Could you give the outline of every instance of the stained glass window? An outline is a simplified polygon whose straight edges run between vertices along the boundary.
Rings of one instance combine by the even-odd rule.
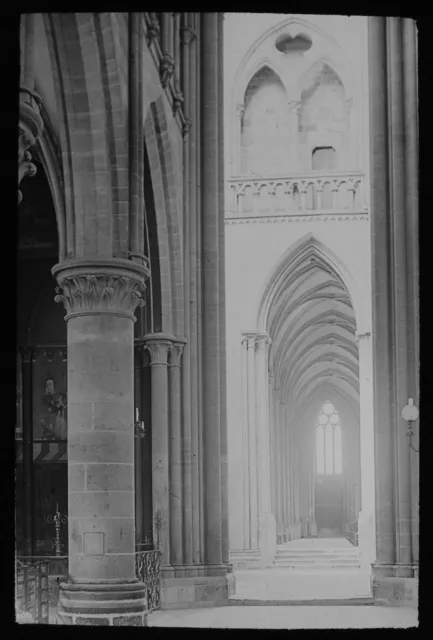
[[[342,443],[340,419],[338,413],[333,404],[327,401],[323,406],[317,420],[316,431],[316,470],[318,474],[338,474],[342,473]]]

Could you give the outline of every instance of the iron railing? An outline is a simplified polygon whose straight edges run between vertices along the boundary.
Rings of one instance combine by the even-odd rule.
[[[157,550],[136,551],[136,576],[139,581],[145,584],[147,608],[150,611],[156,610],[160,608],[160,560],[161,552]]]
[[[358,523],[359,522],[355,521],[350,523],[346,523],[345,528],[345,536],[348,541],[354,546],[358,546]]]
[[[51,624],[59,624],[60,620],[57,611],[60,582],[67,581],[68,567],[68,556],[17,556],[16,561],[16,617],[18,623]],[[161,552],[157,550],[136,551],[136,575],[139,581],[145,584],[146,606],[148,611],[153,611],[160,608],[160,560]]]
[[[58,588],[61,580],[67,579],[67,556],[38,557],[34,556],[17,556],[16,561],[16,614],[17,622],[41,624],[55,624],[59,622],[57,614]]]

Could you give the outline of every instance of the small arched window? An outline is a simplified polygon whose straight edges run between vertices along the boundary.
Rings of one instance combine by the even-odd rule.
[[[338,413],[333,404],[327,401],[323,406],[319,415],[316,427],[316,470],[317,474],[342,474],[342,443],[340,419]]]
[[[330,147],[317,147],[313,149],[312,156],[312,169],[317,170],[326,171],[336,169],[337,165],[337,156],[336,151],[333,147],[329,146]]]

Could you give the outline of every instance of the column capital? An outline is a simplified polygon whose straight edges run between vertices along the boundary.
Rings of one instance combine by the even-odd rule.
[[[144,343],[143,348],[150,354],[150,366],[159,365],[168,366],[168,355],[176,339],[173,335],[161,333],[147,334],[143,339]]]
[[[144,266],[124,259],[101,260],[75,260],[58,264],[51,270],[58,282],[55,299],[56,302],[63,302],[67,313],[65,320],[78,316],[101,314],[107,314],[125,317],[135,321],[134,312],[137,306],[144,306],[143,296],[145,289],[145,281],[149,275],[149,270]]]
[[[255,332],[243,332],[242,335],[241,345],[247,349],[254,349],[255,345],[255,341],[257,333]]]
[[[255,342],[257,350],[262,349],[266,351],[267,351],[270,346],[272,342],[272,340],[268,334],[266,333],[257,333],[256,335]]]
[[[358,346],[361,340],[366,340],[371,337],[371,332],[362,332],[357,330],[356,332],[355,330],[355,340]]]
[[[179,367],[180,369],[181,363],[181,359],[184,347],[187,342],[186,338],[176,338],[173,342],[171,347],[169,351],[169,360],[168,364],[170,368],[173,367]]]

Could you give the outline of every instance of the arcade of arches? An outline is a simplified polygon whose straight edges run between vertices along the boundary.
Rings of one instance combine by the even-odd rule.
[[[19,189],[16,531],[18,557],[53,555],[53,517],[58,511],[63,527],[54,552],[67,564],[67,579],[60,584],[59,613],[65,624],[146,625],[146,588],[136,575],[136,553],[158,547],[161,553],[161,607],[174,608],[227,604],[235,588],[233,568],[241,555],[261,564],[272,563],[278,542],[358,527],[361,562],[373,566],[375,585],[418,576],[418,461],[408,446],[400,410],[410,397],[418,400],[416,45],[414,26],[399,19],[371,18],[368,22],[370,105],[370,180],[357,168],[343,179],[332,176],[323,187],[290,178],[292,171],[345,171],[346,163],[357,167],[358,151],[352,135],[357,116],[346,81],[325,62],[310,67],[287,114],[283,104],[287,87],[270,68],[243,78],[243,110],[234,105],[232,121],[224,122],[223,15],[219,13],[116,13],[27,14],[22,18],[19,141]],[[227,325],[249,305],[239,296],[226,310],[226,293],[240,275],[226,256],[242,238],[225,225],[224,133],[236,130],[232,175],[264,171],[256,146],[264,131],[275,146],[275,171],[290,176],[272,191],[251,185],[225,189],[236,218],[267,215],[270,198],[293,213],[312,209],[353,213],[352,232],[363,247],[371,231],[372,321],[363,310],[363,293],[334,254],[314,232],[300,234],[289,243],[282,233],[274,235],[272,267],[260,273],[268,280],[250,315],[256,319],[254,331],[238,330],[234,343]],[[315,35],[298,37],[299,26],[273,48],[295,66],[314,50]],[[238,389],[243,409],[232,421],[226,414]],[[227,361],[239,353],[239,387]],[[242,268],[256,277],[262,255]],[[264,85],[272,91],[272,105],[268,104]],[[372,196],[367,206],[364,202],[368,184]],[[233,482],[230,464],[241,474]],[[364,472],[374,458],[374,474]],[[234,437],[243,443],[238,449],[230,443]],[[311,121],[322,119],[316,132]]]

